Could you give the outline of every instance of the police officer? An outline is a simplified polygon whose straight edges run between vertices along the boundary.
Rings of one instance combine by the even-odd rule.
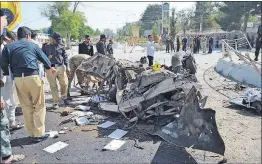
[[[1,120],[0,125],[0,141],[1,145],[0,156],[0,162],[3,163],[11,163],[20,161],[24,159],[26,157],[23,155],[14,155],[13,156],[10,142],[11,136],[10,138],[10,133],[8,127],[8,120],[6,114],[5,106],[4,102],[1,96],[0,103],[0,116]],[[4,29],[4,27],[8,25],[7,18],[2,11],[1,9],[0,12],[0,33],[2,36]],[[0,87],[1,89],[4,85],[3,81],[1,79],[0,81]],[[0,50],[0,58],[2,58],[2,50]],[[3,41],[1,38],[0,43],[1,46],[3,42]],[[2,72],[0,68],[1,74],[2,77]],[[3,59],[0,59],[0,63],[2,60]],[[1,64],[2,66],[2,63]]]
[[[15,115],[16,107],[17,109],[17,104],[15,98],[15,90],[14,83],[12,75],[8,75],[10,76],[1,76],[1,81],[2,79],[5,84],[3,88],[2,87],[1,95],[2,95],[6,105],[8,119],[9,121],[9,127],[10,131],[17,130],[22,128],[23,127],[16,123]],[[16,40],[16,35],[14,32],[6,31],[6,36],[3,37],[6,44],[13,42]]]
[[[89,58],[90,58],[90,56],[85,54],[78,54],[73,56],[69,59],[70,73],[68,77],[68,90],[67,97],[70,97],[70,94],[71,84],[75,75],[75,72],[77,77],[78,83],[83,90],[85,88],[85,84],[84,80],[86,76],[85,77],[85,73],[84,73],[80,70],[78,68],[81,64],[81,63]],[[81,95],[83,95],[86,93],[82,91],[81,90]]]
[[[255,59],[253,60],[258,61],[258,58],[259,52],[262,47],[262,26],[261,24],[258,28],[257,36],[256,43],[255,58]]]
[[[106,39],[106,37],[103,33],[101,36],[100,34],[100,39],[98,43],[96,44],[97,52],[104,55],[107,55],[106,44],[105,45]]]
[[[203,36],[201,40],[202,44],[202,49],[204,54],[206,54],[207,38],[205,37],[207,36]]]
[[[113,55],[113,42],[110,38],[109,43],[107,46],[107,51],[109,55]]]
[[[86,35],[85,38],[84,42],[80,44],[79,45],[79,54],[86,54],[92,56],[94,55],[93,46],[94,45],[90,44],[90,39],[89,35]]]
[[[68,80],[67,73],[69,74],[70,71],[68,63],[68,57],[65,51],[65,47],[63,43],[62,44],[61,35],[58,33],[53,33],[50,45],[49,43],[42,47],[44,52],[50,60],[51,62],[51,67],[56,69],[56,73],[49,72],[51,71],[46,71],[47,80],[48,80],[51,89],[53,100],[53,108],[58,110],[59,106],[59,102],[60,98],[59,99],[58,91],[57,80],[59,81],[61,93],[61,97],[64,102],[65,105],[69,105],[68,99],[67,98],[68,84]]]
[[[38,60],[42,62],[48,71],[51,73],[55,72],[55,69],[51,68],[51,64],[46,56],[37,45],[31,42],[31,30],[26,27],[20,27],[17,33],[18,37],[18,41],[7,44],[3,51],[2,58],[2,65],[1,65],[4,75],[9,75],[9,70],[8,68],[9,64],[14,77],[15,84],[17,91],[18,98],[22,108],[27,130],[32,141],[39,142],[48,138],[49,134],[45,134],[45,114],[46,116],[45,100],[43,82],[39,75],[39,69]]]
[[[213,37],[211,35],[209,38],[209,49],[208,54],[212,54],[213,42]]]

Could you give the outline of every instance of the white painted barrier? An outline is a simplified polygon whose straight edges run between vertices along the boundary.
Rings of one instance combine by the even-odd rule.
[[[219,59],[216,65],[215,70],[220,74],[225,77],[236,81],[244,84],[248,84],[253,85],[257,87],[261,88],[261,76],[259,76],[258,72],[251,66],[253,65],[244,64],[232,63],[234,62],[227,61],[223,59]]]

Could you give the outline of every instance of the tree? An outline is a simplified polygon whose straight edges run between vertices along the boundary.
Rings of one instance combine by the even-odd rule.
[[[243,31],[246,32],[247,24],[249,17],[254,15],[257,14],[261,14],[261,10],[260,12],[261,5],[259,1],[247,1],[239,2],[241,1],[236,2],[226,1],[219,9],[223,14],[221,17],[216,20],[217,22],[221,27],[224,30],[232,31],[233,30],[241,30],[241,25],[243,22]]]
[[[97,28],[94,33],[94,37],[95,36],[101,35],[101,31]]]
[[[103,32],[103,34],[105,34],[107,38],[111,38],[115,35],[113,31],[113,30],[106,28]]]
[[[60,33],[64,36],[66,37],[67,45],[70,45],[70,40],[73,35],[74,38],[78,38],[79,36],[79,30],[82,20],[83,22],[83,17],[78,12],[74,13],[70,11],[65,11],[60,15],[59,19],[54,20],[53,25],[54,30]]]
[[[172,37],[175,38],[176,32],[177,34],[176,25],[177,21],[177,17],[175,17],[176,12],[175,14],[175,8],[173,8],[172,11],[172,13],[170,25],[170,32]]]
[[[44,7],[41,11],[41,15],[42,15],[48,18],[51,22],[51,26],[52,30],[61,33],[66,39],[66,47],[70,49],[70,41],[72,37],[74,38],[78,38],[79,36],[79,31],[80,27],[84,21],[86,21],[85,17],[84,17],[83,13],[76,11],[76,6],[77,8],[78,3],[75,3],[73,11],[70,11],[69,8],[71,3],[69,2],[54,2],[53,4],[49,4]]]
[[[157,41],[158,39],[159,34],[159,30],[156,23],[155,23],[152,29],[152,36],[154,41]]]
[[[95,32],[90,26],[86,25],[82,22],[79,29],[79,35],[78,39],[80,40],[86,35],[88,35],[93,36]]]
[[[214,19],[210,19],[210,17],[215,16],[213,15],[217,14],[217,7],[216,9],[217,3],[213,2],[203,2],[197,1],[195,7],[194,15],[192,18],[192,22],[191,24],[192,28],[196,30],[199,29],[201,32],[207,29],[214,28],[212,25],[215,25],[216,21]]]
[[[161,5],[156,4],[150,5],[152,4],[148,5],[146,9],[142,15],[141,19],[140,20],[140,24],[141,30],[151,30],[154,25],[155,21],[163,19],[162,18],[162,9]]]
[[[178,23],[180,24],[180,28],[183,30],[183,34],[187,33],[186,32],[190,27],[192,23],[191,20],[193,16],[194,12],[192,9],[184,9],[180,11],[177,14]]]

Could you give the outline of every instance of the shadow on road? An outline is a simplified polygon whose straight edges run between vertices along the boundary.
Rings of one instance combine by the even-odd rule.
[[[167,142],[162,142],[159,147],[151,162],[151,164],[164,163],[188,163],[195,164],[197,163],[195,159],[183,148],[182,148],[168,144]]]
[[[24,145],[31,145],[35,144],[35,143],[31,141],[28,137],[22,137],[24,138],[19,138],[11,140],[11,145],[12,147],[16,147],[20,146],[20,147]]]

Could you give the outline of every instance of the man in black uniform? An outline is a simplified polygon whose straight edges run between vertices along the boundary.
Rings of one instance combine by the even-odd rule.
[[[256,40],[256,44],[255,59],[253,60],[258,61],[258,58],[259,52],[262,47],[262,26],[261,24],[258,28],[257,36],[258,35]]]
[[[103,33],[101,36],[100,34],[100,39],[98,43],[96,44],[97,52],[104,55],[107,55],[106,44],[105,45],[106,39],[106,37]]]
[[[212,53],[213,43],[213,37],[211,35],[209,38],[209,50],[208,54],[211,54]]]
[[[110,38],[109,43],[107,46],[107,51],[109,55],[112,55],[113,53],[113,42]]]
[[[93,47],[94,46],[90,44],[90,39],[89,35],[86,35],[85,38],[84,42],[80,44],[79,45],[79,54],[86,54],[92,56],[94,55]]]
[[[69,74],[70,70],[68,60],[68,56],[65,50],[65,46],[62,42],[62,38],[60,34],[58,33],[53,33],[51,43],[45,44],[47,45],[43,46],[43,51],[50,60],[51,62],[51,67],[55,68],[56,69],[55,73],[51,73],[50,71],[46,71],[46,76],[50,86],[53,99],[53,108],[58,110],[59,106],[59,102],[60,98],[58,94],[59,94],[57,83],[57,79],[60,85],[61,95],[62,100],[63,100],[65,105],[69,105],[69,102],[67,98],[68,83],[68,79],[67,74]]]
[[[184,35],[184,38],[182,40],[182,50],[186,52],[187,39]]]

